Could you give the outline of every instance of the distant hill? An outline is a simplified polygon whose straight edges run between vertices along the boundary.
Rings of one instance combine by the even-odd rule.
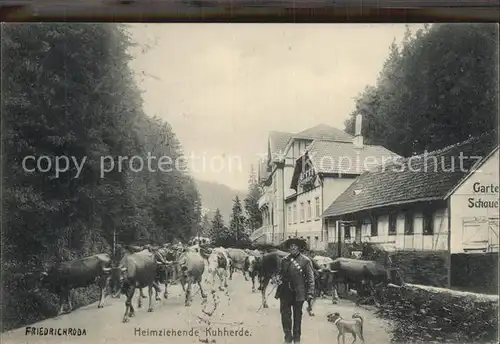
[[[246,192],[244,191],[233,189],[225,185],[214,182],[200,180],[196,180],[196,182],[202,203],[202,207],[208,209],[208,217],[211,221],[218,207],[226,224],[229,225],[233,202],[235,195],[239,197],[243,205],[243,201],[246,196]]]

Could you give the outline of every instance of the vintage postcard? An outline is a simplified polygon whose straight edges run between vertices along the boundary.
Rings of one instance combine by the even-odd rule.
[[[120,343],[304,343],[308,344],[363,343],[498,343],[499,160],[498,137],[499,34],[497,24],[223,24],[3,23],[1,32],[2,160],[2,253],[1,342],[5,344]]]

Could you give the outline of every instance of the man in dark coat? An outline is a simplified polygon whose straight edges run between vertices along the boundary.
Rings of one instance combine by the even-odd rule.
[[[291,343],[300,344],[302,315],[303,304],[307,300],[310,305],[314,295],[314,274],[311,260],[301,253],[307,246],[306,241],[296,238],[285,240],[284,247],[291,253],[283,258],[279,272],[280,282],[276,292],[275,298],[280,299],[280,310],[283,330],[285,335],[285,343]],[[293,314],[293,327],[292,324],[292,312]]]

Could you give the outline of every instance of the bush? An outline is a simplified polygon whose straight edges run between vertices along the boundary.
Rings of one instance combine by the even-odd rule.
[[[1,308],[2,320],[2,325],[1,332],[6,331],[47,319],[56,315],[59,309],[59,297],[45,289],[41,288],[37,290],[40,285],[37,280],[37,274],[31,274],[17,271],[11,266],[2,271],[2,292],[3,296]],[[71,298],[73,309],[76,309],[98,301],[100,294],[97,286],[92,285],[86,288],[81,288],[72,292]],[[66,311],[68,306],[65,303]]]
[[[420,284],[439,287],[446,287],[447,285],[448,272],[447,265],[447,252],[441,251],[399,251],[391,254],[390,257],[394,265],[401,269],[403,272],[406,283]]]
[[[447,289],[417,286],[408,284],[400,288],[388,288],[384,296],[385,300],[379,307],[377,314],[389,319],[394,323],[393,334],[393,343],[464,343],[468,342],[477,343],[487,343],[496,341],[498,322],[498,298],[480,294],[458,292]]]

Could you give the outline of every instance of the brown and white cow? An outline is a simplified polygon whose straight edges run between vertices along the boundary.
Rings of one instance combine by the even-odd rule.
[[[231,248],[227,248],[226,251],[228,255],[230,260],[231,260],[230,273],[229,279],[232,280],[232,276],[235,270],[238,270],[242,272],[246,282],[247,281],[248,281],[245,270],[245,265],[246,259],[248,255],[243,249]]]
[[[201,284],[203,274],[205,270],[205,262],[200,253],[188,248],[183,251],[178,258],[177,264],[180,272],[180,277],[181,285],[185,293],[185,306],[190,306],[192,302],[192,296],[191,291],[193,282],[199,286],[203,304],[207,300],[207,296],[205,293]]]
[[[227,279],[228,279],[231,263],[231,261],[228,256],[224,248],[220,247],[218,248],[214,248],[208,258],[208,262],[207,269],[210,277],[212,277],[211,280],[212,288],[215,289],[215,281],[217,275],[220,280],[219,290],[223,290],[228,287]]]
[[[245,251],[248,255],[245,262],[245,270],[249,275],[251,279],[252,285],[252,292],[256,292],[255,283],[255,277],[260,278],[260,273],[262,257],[263,254],[260,251],[256,250],[250,251],[252,250],[247,250]]]

